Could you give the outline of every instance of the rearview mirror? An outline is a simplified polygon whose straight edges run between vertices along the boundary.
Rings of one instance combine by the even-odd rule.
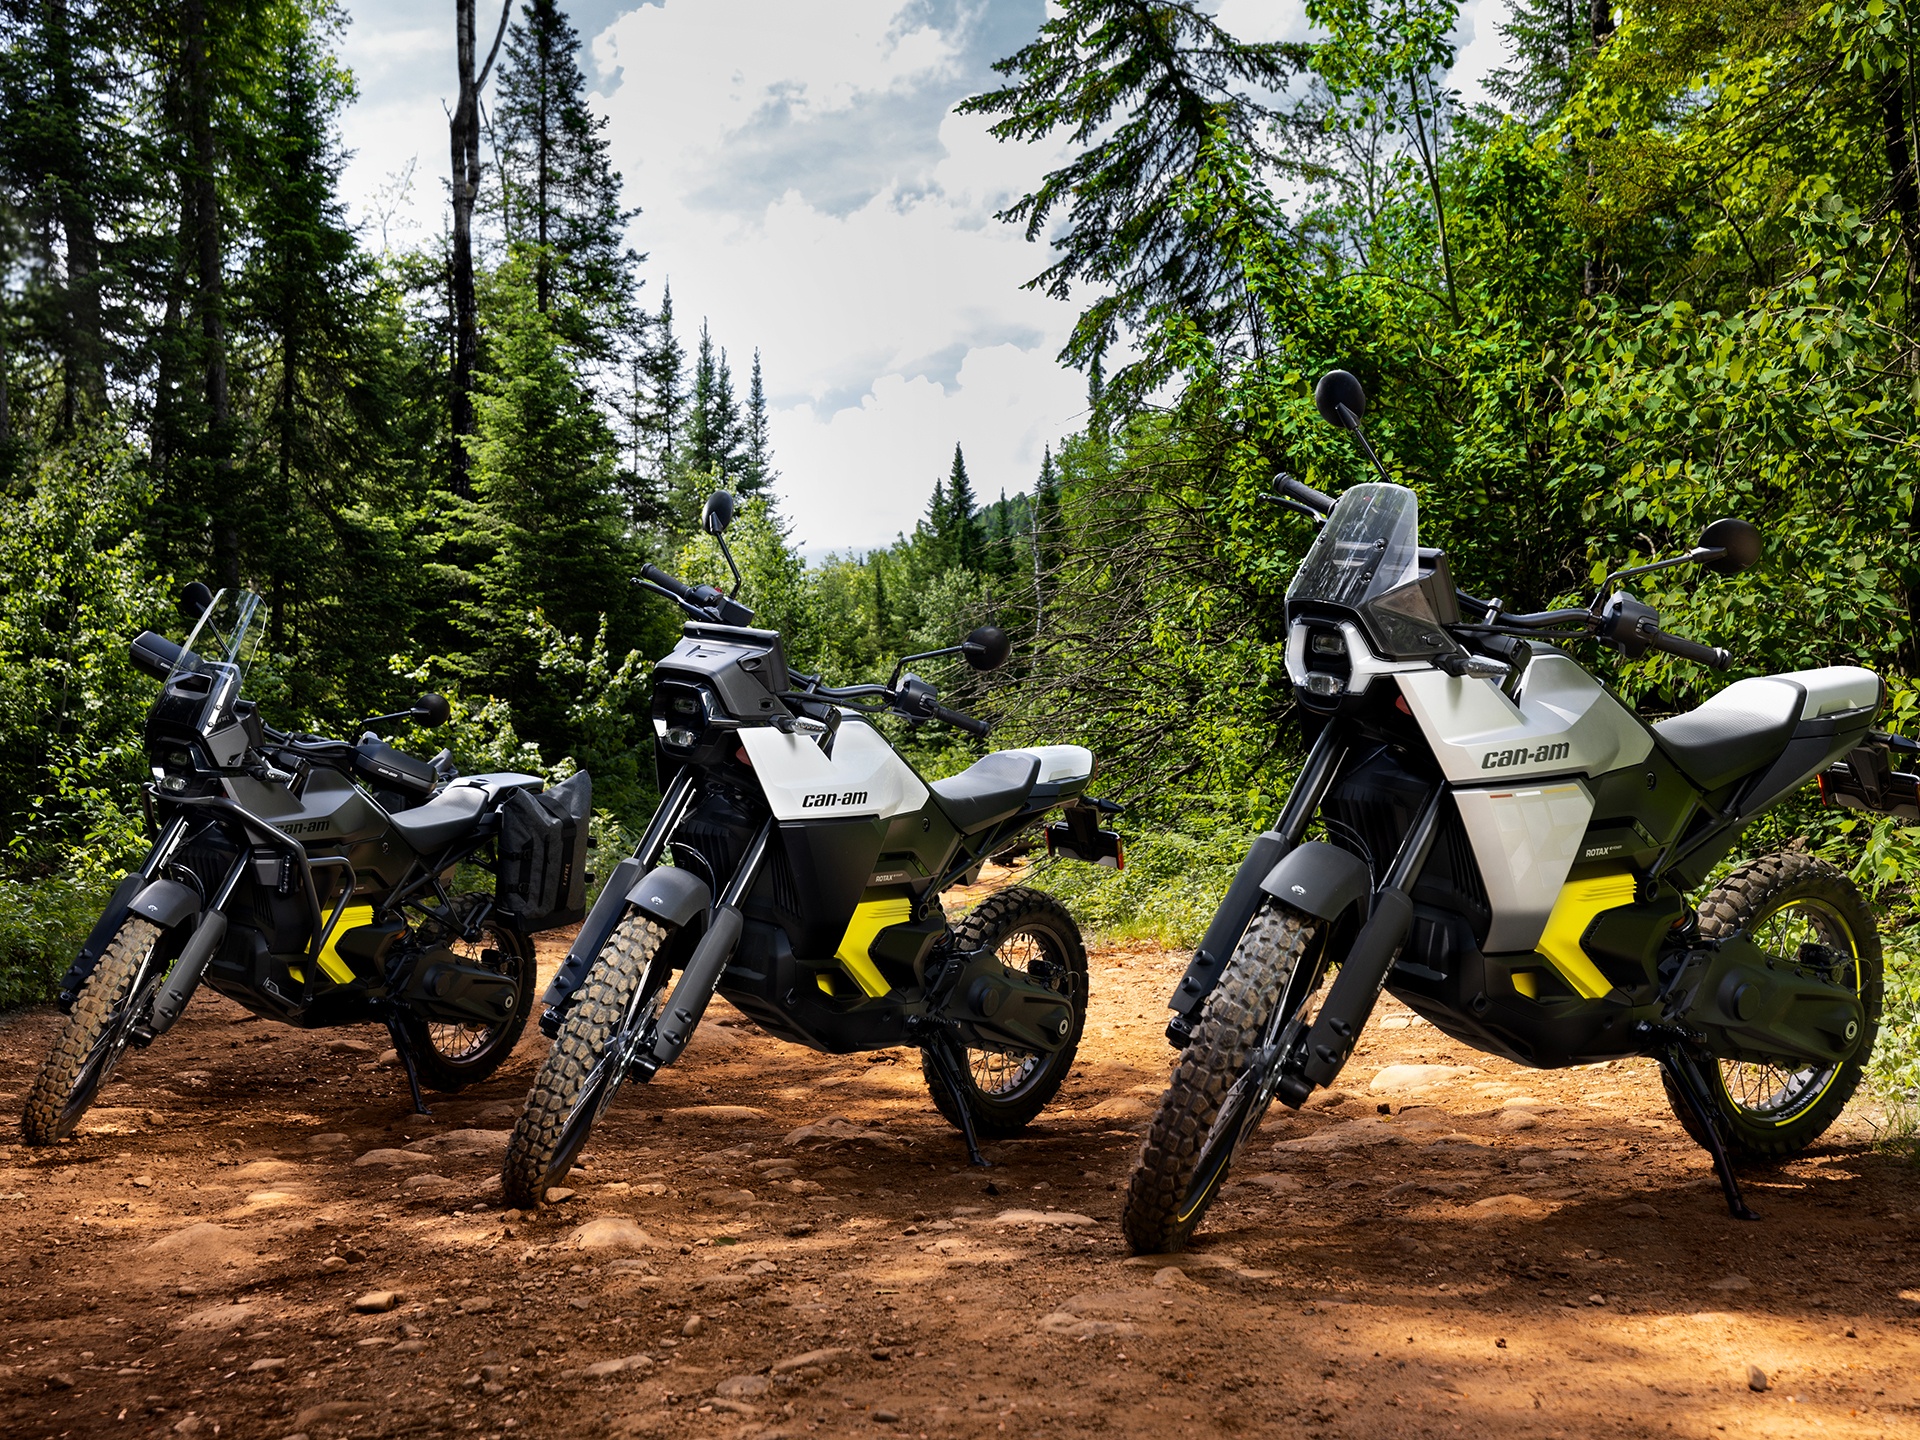
[[[728,527],[734,518],[736,509],[736,497],[730,492],[722,490],[711,495],[705,505],[701,523],[703,531],[719,537]]]
[[[178,598],[177,605],[180,614],[189,620],[198,621],[213,603],[214,594],[204,582],[194,581],[183,587]]]
[[[427,691],[418,697],[412,706],[411,715],[417,721],[428,726],[438,726],[446,723],[450,715],[450,704],[443,695]]]
[[[1342,429],[1354,429],[1367,411],[1367,398],[1361,382],[1349,372],[1336,369],[1325,374],[1316,385],[1314,395],[1317,411],[1330,423]]]
[[[1003,629],[991,625],[978,627],[968,635],[960,647],[964,659],[971,669],[982,673],[994,670],[1005,664],[1010,655],[1011,639]]]
[[[1757,563],[1762,553],[1762,537],[1757,527],[1742,519],[1728,517],[1711,522],[1701,534],[1696,551],[1719,551],[1723,553],[1699,561],[1704,567],[1723,575],[1738,574]]]

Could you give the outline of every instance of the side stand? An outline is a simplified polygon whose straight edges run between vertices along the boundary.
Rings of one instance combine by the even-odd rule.
[[[1700,1132],[1705,1135],[1724,1194],[1729,1212],[1733,1218],[1752,1221],[1760,1218],[1745,1202],[1714,1112],[1710,1097],[1706,1092],[1697,1065],[1678,1044],[1669,1044],[1659,1057],[1659,1062],[1692,1115]]]
[[[971,1108],[954,1039],[945,1029],[930,1025],[918,1038],[920,1045],[933,1062],[934,1068],[945,1087],[960,1121],[960,1125],[971,1163],[976,1167],[993,1168],[979,1147]]]
[[[397,1053],[404,1067],[408,1079],[415,1113],[424,1116],[431,1116],[431,1112],[425,1105],[419,1081],[416,1063],[407,1040],[396,1017],[389,1016],[386,1022]]]

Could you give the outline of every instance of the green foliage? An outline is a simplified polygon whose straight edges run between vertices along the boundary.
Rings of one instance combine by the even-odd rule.
[[[1060,898],[1082,924],[1107,939],[1145,942],[1186,949],[1198,943],[1257,831],[1226,818],[1191,811],[1184,827],[1126,836],[1126,869],[1118,871],[1065,861],[1047,864],[1034,882]]]

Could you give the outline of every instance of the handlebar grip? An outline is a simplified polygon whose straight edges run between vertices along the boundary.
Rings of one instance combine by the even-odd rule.
[[[977,738],[983,738],[989,733],[990,723],[961,713],[935,703],[931,708],[932,718],[940,720]]]
[[[155,680],[164,681],[181,656],[183,647],[154,632],[143,630],[136,635],[130,643],[130,658],[134,667]]]
[[[1275,476],[1273,483],[1279,494],[1305,505],[1323,515],[1331,513],[1336,502],[1333,498],[1283,473]]]
[[[643,578],[681,599],[691,603],[697,603],[697,599],[692,588],[648,562],[641,567],[640,573]]]
[[[1730,667],[1733,657],[1728,650],[1705,645],[1655,629],[1642,633],[1648,647],[1677,657],[1723,671]]]

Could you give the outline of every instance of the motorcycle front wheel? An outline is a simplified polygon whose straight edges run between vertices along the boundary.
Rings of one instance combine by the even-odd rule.
[[[28,1146],[50,1146],[69,1135],[89,1108],[123,1056],[128,1039],[127,1007],[135,1001],[134,988],[164,932],[149,920],[130,916],[121,926],[82,987],[30,1089],[22,1117],[22,1135]]]
[[[1162,1254],[1182,1251],[1218,1193],[1241,1141],[1259,1122],[1263,1110],[1247,1085],[1235,1089],[1255,1050],[1290,1017],[1275,1014],[1284,1002],[1297,1011],[1319,988],[1319,974],[1304,973],[1305,985],[1291,984],[1305,966],[1323,970],[1322,921],[1270,905],[1250,923],[1204,1009],[1151,1122],[1129,1180],[1121,1228],[1134,1254]]]
[[[642,998],[637,1024],[645,1023],[645,1007],[658,1005],[666,976],[653,974],[652,962],[667,938],[667,929],[646,914],[633,913],[616,928],[578,988],[538,1074],[508,1147],[502,1173],[504,1204],[525,1209],[538,1207],[549,1188],[561,1183],[584,1146],[591,1129],[625,1078],[610,1062],[609,1053],[642,986],[652,984],[653,994]]]

